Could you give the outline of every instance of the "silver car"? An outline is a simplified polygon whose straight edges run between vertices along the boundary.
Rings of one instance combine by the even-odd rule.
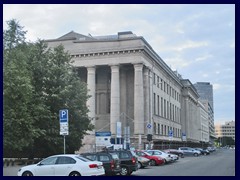
[[[192,148],[188,147],[180,147],[179,150],[183,151],[184,155],[190,155],[197,156],[201,155],[201,152]]]

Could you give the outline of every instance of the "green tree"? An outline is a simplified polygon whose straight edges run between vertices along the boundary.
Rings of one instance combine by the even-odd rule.
[[[25,34],[21,26],[14,20],[10,20],[12,21],[8,21],[9,26],[8,30],[4,31],[4,38],[6,45],[4,48],[3,73],[3,133],[4,137],[3,139],[4,153],[8,153],[10,155],[15,152],[22,151],[22,149],[29,146],[39,134],[39,129],[36,127],[34,127],[34,122],[31,116],[32,99],[33,93],[34,88],[31,83],[31,72],[27,68],[27,59],[26,55],[28,51],[27,44],[23,43],[25,38],[24,35]]]
[[[29,43],[25,42],[25,32],[15,19],[7,22],[10,27],[4,33],[4,89],[3,93],[4,105],[4,119],[3,123],[4,137],[4,156],[15,156],[19,153],[24,154],[30,157],[45,157],[49,155],[63,152],[63,139],[59,134],[59,109],[69,109],[69,134],[66,138],[66,153],[72,153],[80,148],[82,139],[87,130],[91,130],[93,128],[87,115],[88,111],[86,104],[88,98],[86,84],[81,81],[77,73],[77,69],[72,66],[70,55],[64,51],[63,46],[59,46],[53,49],[49,49],[43,41],[39,40],[35,43]]]
[[[35,140],[35,153],[39,156],[61,153],[63,152],[63,137],[59,135],[59,109],[69,109],[69,134],[66,138],[66,153],[74,153],[75,150],[78,150],[81,145],[81,140],[86,132],[86,130],[90,130],[93,128],[90,124],[88,116],[87,117],[88,110],[86,103],[88,97],[87,94],[86,84],[82,83],[75,69],[71,64],[71,59],[69,54],[65,52],[63,46],[59,46],[53,49],[48,49],[46,44],[40,40],[32,50],[32,57],[29,58],[30,67],[33,71],[33,79],[36,95],[36,99],[40,99],[44,101],[46,107],[46,111],[41,113],[45,116],[40,116],[36,122],[40,128],[46,130],[46,135]]]

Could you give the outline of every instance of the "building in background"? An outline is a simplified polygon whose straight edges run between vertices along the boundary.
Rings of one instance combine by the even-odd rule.
[[[217,138],[222,137],[231,137],[235,142],[235,121],[228,121],[230,122],[225,122],[225,124],[224,125],[220,124],[216,124],[215,127],[215,133]]]
[[[195,89],[196,87],[197,93],[198,93],[200,97],[199,98],[200,102],[205,106],[205,108],[208,112],[209,131],[209,140],[212,145],[214,144],[214,140],[216,139],[215,133],[214,120],[214,108],[213,103],[214,105],[213,96],[213,86],[209,83],[211,82],[198,82],[194,84]]]

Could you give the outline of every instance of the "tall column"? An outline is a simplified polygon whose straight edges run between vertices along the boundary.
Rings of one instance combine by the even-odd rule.
[[[91,122],[94,126],[95,124],[95,96],[96,82],[95,78],[96,72],[95,73],[96,69],[94,66],[90,66],[92,67],[87,67],[87,83],[88,95],[92,96],[87,100],[87,105],[89,109],[89,113],[88,114],[89,118],[91,118]],[[83,146],[80,148],[79,153],[92,152],[94,152],[96,148],[95,145],[96,145],[95,140],[95,130],[91,131],[87,131],[88,134],[84,136],[84,137],[82,141]]]
[[[96,86],[95,82],[96,84],[95,75],[96,77],[95,73],[96,69],[93,65],[93,67],[87,67],[87,73],[88,71],[87,78],[87,87],[89,91],[88,90],[88,95],[92,96],[87,100],[87,106],[88,106],[90,111],[89,111],[88,115],[91,119],[92,117],[92,121],[91,121],[94,126],[95,124],[95,94]]]
[[[143,84],[143,64],[134,64],[134,85],[134,134],[141,135],[139,134],[144,134],[144,101]]]
[[[120,88],[119,71],[119,65],[112,65],[111,68],[111,98],[110,115],[110,129],[112,134],[115,135],[116,135],[116,122],[120,120]]]
[[[149,123],[151,123],[150,120],[151,119],[150,114],[150,72],[148,68],[145,68],[144,71],[144,96],[145,94],[144,103],[144,109],[145,113],[144,120],[147,122],[143,124],[145,125],[144,126],[145,134],[150,134],[150,129],[148,128],[146,128],[146,124]]]

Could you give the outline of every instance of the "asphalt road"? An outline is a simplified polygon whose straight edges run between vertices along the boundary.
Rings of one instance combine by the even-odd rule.
[[[188,156],[184,158],[180,158],[177,162],[172,163],[161,166],[154,166],[148,167],[145,169],[141,169],[131,175],[136,176],[235,176],[235,150],[225,149],[221,149],[214,152],[209,155],[205,156],[194,157],[190,157]]]
[[[176,162],[160,166],[150,166],[144,169],[140,169],[132,174],[132,176],[235,176],[235,150],[225,149],[221,149],[206,156],[194,157],[189,157],[181,158]],[[3,176],[16,176],[18,170],[21,166],[11,166],[7,167],[3,167]]]

